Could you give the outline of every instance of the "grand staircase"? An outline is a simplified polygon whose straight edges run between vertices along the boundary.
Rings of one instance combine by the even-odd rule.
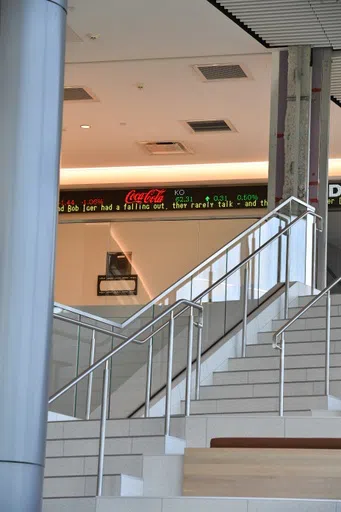
[[[106,434],[103,498],[95,498],[96,490],[100,420],[79,421],[75,420],[50,422],[48,426],[44,495],[44,512],[67,511],[133,512],[138,511],[202,511],[214,505],[214,510],[253,512],[287,511],[334,512],[341,510],[341,504],[333,501],[310,501],[192,498],[181,497],[183,457],[185,447],[208,447],[211,438],[220,436],[251,437],[339,437],[341,424],[341,348],[341,296],[332,296],[331,320],[331,353],[330,396],[325,396],[325,364],[326,310],[323,298],[286,332],[286,354],[284,417],[278,417],[279,398],[279,352],[272,347],[273,333],[283,325],[284,320],[273,320],[272,331],[260,332],[253,344],[247,344],[246,357],[230,358],[218,365],[220,369],[205,377],[200,389],[200,400],[191,400],[191,417],[172,416],[170,436],[164,436],[164,418],[141,418],[108,420]],[[301,296],[289,311],[289,317],[293,315],[312,298]]]

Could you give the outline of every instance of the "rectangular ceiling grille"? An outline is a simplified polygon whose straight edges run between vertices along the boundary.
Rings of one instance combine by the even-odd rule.
[[[64,101],[77,101],[92,100],[94,99],[84,88],[80,87],[68,87],[64,88]]]
[[[207,81],[221,80],[234,79],[246,78],[247,76],[243,69],[242,69],[240,65],[234,64],[236,65],[217,65],[201,66],[197,66],[197,68]]]
[[[209,121],[188,121],[187,123],[192,130],[197,133],[215,132],[226,131],[232,131],[230,127],[226,122],[225,120],[211,120]]]
[[[152,155],[169,155],[182,154],[191,153],[193,152],[181,142],[169,141],[157,141],[153,142],[141,142],[140,144],[144,146],[147,151]]]

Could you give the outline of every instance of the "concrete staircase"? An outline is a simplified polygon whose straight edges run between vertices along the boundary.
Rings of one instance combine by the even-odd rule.
[[[312,308],[286,332],[285,389],[285,413],[289,415],[311,415],[314,410],[336,411],[341,409],[341,297],[335,295],[332,299],[331,340],[331,375],[330,396],[324,396],[325,354],[325,309],[321,298],[321,304]],[[258,344],[247,345],[246,358],[229,358],[227,370],[214,372],[212,385],[201,386],[200,401],[192,401],[191,414],[232,414],[273,415],[279,412],[279,352],[272,347],[273,334],[284,324],[285,320],[273,320],[272,325],[273,331],[258,333]],[[290,308],[289,313],[291,317],[312,298],[310,297],[300,297],[298,307]]]
[[[224,498],[181,498],[183,457],[185,447],[207,447],[212,437],[222,436],[283,437],[340,437],[341,426],[341,296],[333,296],[332,301],[331,396],[324,396],[325,307],[318,305],[311,309],[286,335],[285,418],[278,417],[279,352],[272,348],[273,331],[284,324],[282,320],[272,321],[272,332],[259,332],[257,342],[247,347],[246,358],[229,358],[224,371],[214,371],[209,385],[201,385],[201,401],[192,401],[191,418],[172,417],[170,437],[163,436],[164,418],[108,420],[107,431],[103,498],[95,498],[99,439],[99,420],[50,422],[48,428],[44,496],[44,512],[112,512],[172,512],[204,512],[210,507],[219,512],[341,512],[341,503],[332,501],[232,499]],[[309,297],[298,298],[298,308],[307,303]],[[296,306],[290,309],[290,316],[297,311]]]

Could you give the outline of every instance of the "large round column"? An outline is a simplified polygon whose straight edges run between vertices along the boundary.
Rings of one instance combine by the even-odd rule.
[[[48,377],[52,319],[55,244],[62,107],[66,8],[66,0],[0,0],[0,510],[5,512],[40,512],[41,506],[46,429]]]

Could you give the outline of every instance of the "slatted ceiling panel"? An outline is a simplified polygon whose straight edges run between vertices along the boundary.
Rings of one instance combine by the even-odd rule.
[[[220,5],[241,22],[257,34],[271,46],[279,46],[284,40],[287,45],[301,44],[303,40],[315,46],[331,46],[338,50],[341,46],[341,2],[333,0],[222,0],[217,0],[216,4]]]
[[[257,36],[259,40],[269,47],[275,47],[299,45],[310,45],[314,47],[331,47],[335,50],[341,49],[341,0],[207,0],[212,4],[219,8],[252,34]],[[341,57],[333,60],[332,75],[332,97],[341,105]]]

